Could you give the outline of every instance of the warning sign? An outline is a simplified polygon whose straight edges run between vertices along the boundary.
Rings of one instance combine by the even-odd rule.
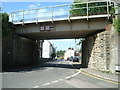
[[[50,26],[46,25],[47,26],[42,25],[41,27],[40,25],[40,31],[50,31]]]

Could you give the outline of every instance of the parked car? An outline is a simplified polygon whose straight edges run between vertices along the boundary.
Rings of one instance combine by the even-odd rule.
[[[74,58],[72,55],[69,59],[69,61],[73,61],[73,57]]]
[[[78,56],[74,56],[73,58],[73,62],[79,62],[79,57]]]
[[[62,57],[58,56],[57,55],[57,59],[58,61],[62,61],[64,59]]]
[[[67,57],[67,62],[69,59],[69,57]]]

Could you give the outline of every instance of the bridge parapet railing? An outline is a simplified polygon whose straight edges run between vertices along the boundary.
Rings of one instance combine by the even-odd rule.
[[[15,24],[20,23],[22,24],[32,22],[37,22],[35,23],[47,21],[52,21],[52,22],[58,19],[58,20],[61,19],[61,20],[64,19],[68,19],[68,20],[72,17],[78,17],[87,16],[87,20],[89,17],[89,16],[94,15],[108,15],[108,19],[110,14],[115,12],[114,9],[115,4],[114,2],[104,1],[94,1],[96,2],[92,2],[76,3],[68,4],[53,6],[41,8],[33,9],[24,10],[20,11],[13,12],[9,14],[9,21]]]

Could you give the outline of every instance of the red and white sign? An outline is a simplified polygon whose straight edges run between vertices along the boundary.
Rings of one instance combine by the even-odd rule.
[[[45,30],[44,26],[40,26],[40,31],[44,31]]]
[[[50,26],[46,25],[47,26],[42,25],[41,27],[40,25],[40,31],[50,31]]]

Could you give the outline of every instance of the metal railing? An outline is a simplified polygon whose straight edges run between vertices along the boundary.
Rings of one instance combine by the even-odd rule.
[[[109,17],[111,8],[114,8],[115,3],[114,2],[104,1],[90,1],[92,2],[76,3],[68,4],[53,6],[41,8],[33,9],[24,10],[13,12],[9,14],[9,21],[13,23],[19,23],[23,24],[29,22],[33,22],[33,21],[37,23],[41,21],[50,21],[52,22],[57,19],[63,19],[68,18],[66,19],[70,20],[70,17],[86,16],[87,16],[87,21],[90,15],[96,15],[107,14],[109,19]],[[98,5],[96,5],[97,2]],[[101,3],[101,5],[98,4]],[[94,6],[91,5],[93,5],[94,3]]]

